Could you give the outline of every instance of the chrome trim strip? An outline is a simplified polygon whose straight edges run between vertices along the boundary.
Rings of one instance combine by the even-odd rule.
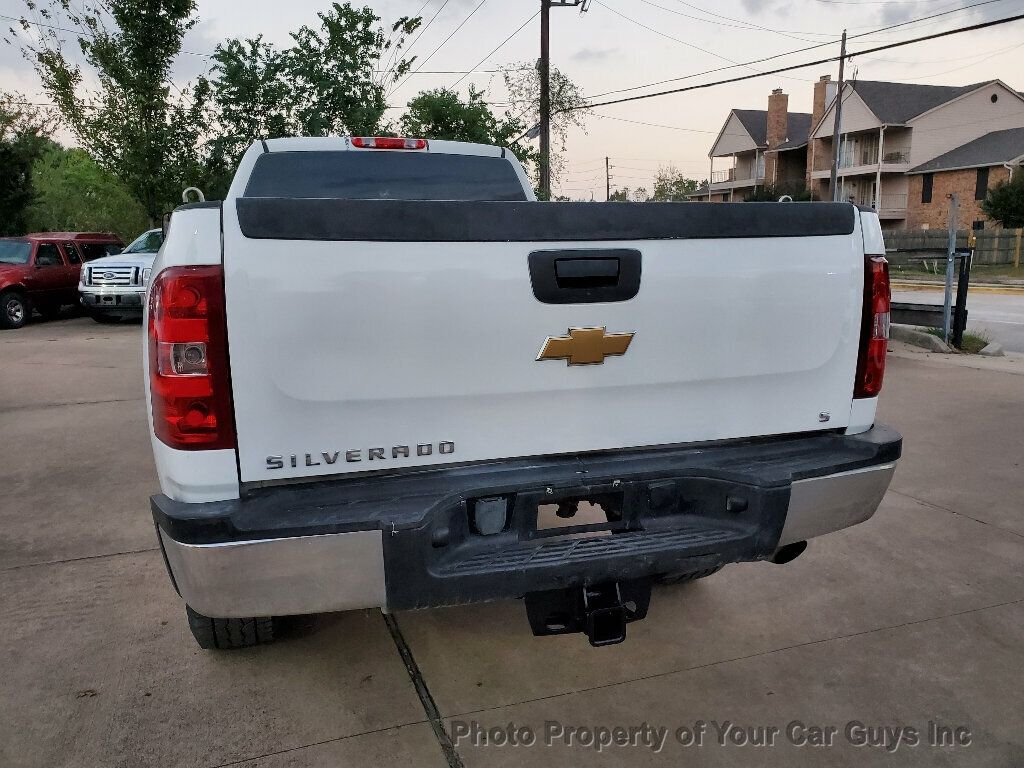
[[[385,606],[385,583],[381,531],[369,531],[276,539],[194,545],[177,542],[160,529],[160,541],[179,594],[197,612],[211,617],[236,618],[317,613]]]
[[[801,541],[843,529],[867,520],[874,514],[888,488],[896,467],[896,461],[841,473],[797,481],[792,484],[790,503],[779,546]]]

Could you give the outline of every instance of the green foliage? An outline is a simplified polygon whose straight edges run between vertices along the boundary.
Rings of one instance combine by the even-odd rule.
[[[230,39],[216,48],[211,79],[202,79],[198,87],[210,96],[215,137],[211,143],[208,167],[213,174],[219,169],[229,178],[243,151],[256,139],[290,136],[366,135],[380,134],[386,106],[386,89],[409,71],[412,61],[399,58],[407,37],[421,25],[421,18],[402,17],[392,26],[388,35],[379,25],[380,19],[369,6],[358,10],[348,3],[334,3],[328,11],[317,15],[321,21],[317,30],[304,25],[291,35],[293,45],[281,50],[261,39]],[[390,65],[382,64],[386,56]]]
[[[66,150],[52,143],[35,163],[33,170],[36,198],[27,211],[27,230],[32,231],[109,231],[118,234],[125,243],[129,242],[148,226],[146,212],[122,183],[110,173],[99,167],[86,151],[75,148]]]
[[[513,151],[520,160],[527,163],[536,162],[536,151],[522,140],[518,140],[526,130],[527,126],[506,113],[501,119],[497,118],[483,100],[484,93],[470,86],[468,99],[464,102],[455,91],[442,88],[421,92],[408,103],[408,110],[399,120],[398,129],[402,135],[419,137],[490,144],[507,147]]]
[[[796,202],[812,200],[810,192],[801,182],[788,184],[768,185],[758,187],[744,196],[744,202],[777,202],[783,195],[788,195]]]
[[[609,197],[609,201],[616,202],[646,202],[652,199],[645,188],[641,187],[634,190],[629,187],[622,187],[611,193]]]
[[[981,209],[989,219],[995,221],[1008,228],[1019,228],[1024,227],[1024,167],[1018,167],[1015,172],[1010,182],[1003,181],[988,190],[985,200],[981,204]]]
[[[651,201],[665,202],[676,201],[687,201],[687,195],[695,192],[699,185],[697,180],[686,177],[672,165],[660,167],[656,174],[653,193],[650,198]]]
[[[47,136],[53,131],[53,117],[29,104],[22,94],[0,92],[0,236],[24,234],[30,227],[27,216],[29,207],[36,198],[35,182],[33,178],[33,165],[47,144]]]
[[[206,127],[201,91],[192,99],[175,89],[170,70],[185,34],[195,23],[195,0],[108,0],[102,13],[97,6],[74,6],[66,0],[26,0],[29,8],[60,26],[76,25],[80,31],[77,40],[86,69],[65,52],[63,39],[56,29],[41,29],[42,39],[25,47],[24,54],[33,62],[45,92],[54,101],[67,128],[98,163],[122,181],[154,222],[179,199],[182,188],[196,182],[199,165],[199,144]],[[106,18],[114,20],[108,28]]]
[[[574,127],[586,132],[586,119],[594,114],[586,106],[587,100],[580,87],[555,67],[551,66],[549,72],[551,116],[550,128],[551,144],[550,170],[553,186],[565,168],[561,153],[565,150],[569,130]],[[510,106],[505,119],[510,122],[522,122],[529,128],[540,124],[540,78],[538,68],[531,62],[522,62],[503,68],[503,78]],[[539,180],[539,152],[534,152],[525,158],[517,152],[533,169],[535,178]]]

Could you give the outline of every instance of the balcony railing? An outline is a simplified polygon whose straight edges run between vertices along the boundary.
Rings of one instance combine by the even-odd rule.
[[[720,183],[732,181],[734,177],[734,173],[735,169],[726,169],[728,170],[713,171],[711,178],[711,183]]]
[[[840,154],[839,168],[846,168],[860,166],[878,166],[878,145],[868,146],[862,147],[855,146],[843,149]],[[882,164],[909,164],[910,152],[908,148],[894,149],[883,148],[882,159]]]
[[[908,197],[907,193],[884,193],[880,195],[879,205],[875,206],[876,210],[885,211],[901,211],[907,208]]]
[[[737,174],[737,168],[718,171],[714,171],[711,176],[711,183],[716,184],[730,182],[741,182],[760,183],[764,181],[764,169],[759,167],[756,178],[749,174],[752,172],[748,169],[741,170],[741,175]]]

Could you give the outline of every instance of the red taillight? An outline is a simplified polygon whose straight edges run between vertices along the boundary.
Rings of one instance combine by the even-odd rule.
[[[884,374],[890,322],[890,290],[887,260],[883,257],[869,255],[865,261],[865,276],[864,303],[860,346],[854,392],[854,398],[868,398],[877,396],[881,390]]]
[[[158,438],[172,448],[190,450],[236,448],[236,441],[227,352],[223,272],[221,266],[168,267],[153,279],[149,295],[149,367],[154,429]]]
[[[353,137],[351,140],[352,145],[358,148],[377,149],[392,149],[419,150],[427,148],[427,141],[423,139],[395,137]]]

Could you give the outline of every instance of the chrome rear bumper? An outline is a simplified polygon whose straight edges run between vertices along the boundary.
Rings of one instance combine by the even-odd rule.
[[[223,618],[304,614],[388,606],[382,532],[378,530],[215,543],[188,544],[177,541],[159,528],[160,541],[174,583],[183,600],[199,613]],[[843,472],[799,480],[792,483],[790,503],[778,546],[831,533],[867,520],[874,514],[894,474],[895,460]]]

